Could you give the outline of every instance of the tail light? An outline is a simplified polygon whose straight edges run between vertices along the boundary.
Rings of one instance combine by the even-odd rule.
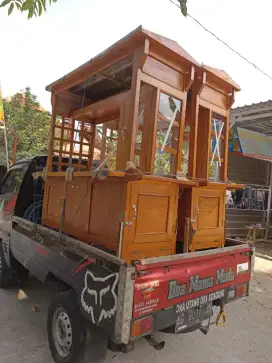
[[[139,319],[133,322],[131,326],[131,337],[138,337],[143,335],[152,332],[153,326],[153,317],[151,316],[145,318]]]
[[[240,298],[246,296],[248,292],[248,285],[246,284],[245,284],[238,286],[236,289],[236,298]]]

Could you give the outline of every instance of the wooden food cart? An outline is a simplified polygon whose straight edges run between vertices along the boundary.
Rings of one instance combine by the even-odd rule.
[[[46,88],[52,93],[52,121],[48,163],[45,173],[45,188],[42,224],[108,251],[129,262],[147,257],[155,257],[224,246],[225,200],[226,190],[229,186],[227,177],[229,112],[234,100],[234,92],[240,89],[225,73],[199,64],[181,47],[175,42],[139,27],[107,50]]]

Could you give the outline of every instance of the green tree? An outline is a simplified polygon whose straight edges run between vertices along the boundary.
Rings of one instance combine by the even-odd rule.
[[[9,157],[11,158],[13,149],[13,142],[14,140],[12,130],[14,130],[18,137],[16,160],[24,157],[28,157],[41,154],[47,154],[49,142],[50,118],[50,114],[46,111],[42,109],[34,94],[32,94],[31,90],[28,86],[22,93],[18,93],[13,96],[10,101],[4,100],[4,109],[5,117],[8,133]],[[4,164],[5,160],[3,131],[1,132],[0,143],[0,162]]]
[[[28,18],[32,18],[34,16],[41,16],[43,12],[45,12],[47,8],[47,6],[57,2],[57,0],[5,0],[1,2],[0,7],[8,7],[8,15],[12,14],[13,11],[16,7],[18,11],[23,12],[27,12],[28,14]]]
[[[32,18],[34,16],[41,16],[44,11],[46,11],[46,8],[48,4],[50,5],[57,2],[57,0],[5,0],[1,3],[0,7],[8,7],[8,15],[9,15],[13,12],[14,8],[22,12],[26,11],[28,14],[28,18]],[[182,14],[187,17],[187,0],[178,0]]]

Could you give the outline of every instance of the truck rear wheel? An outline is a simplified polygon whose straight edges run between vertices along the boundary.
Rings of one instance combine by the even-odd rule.
[[[4,288],[8,287],[10,281],[11,273],[11,269],[7,266],[4,254],[3,247],[2,243],[0,243],[0,288]]]
[[[48,311],[47,328],[48,340],[52,355],[56,363],[77,363],[80,352],[83,347],[83,332],[84,322],[77,304],[77,297],[75,291],[68,291],[59,293],[56,299],[51,303]]]
[[[67,363],[92,362],[97,363],[103,361],[106,356],[108,344],[108,338],[104,332],[99,328],[88,324],[82,317],[77,301],[77,294],[72,290],[59,293],[56,299],[51,304],[48,311],[47,329],[49,344],[53,357],[56,363]]]

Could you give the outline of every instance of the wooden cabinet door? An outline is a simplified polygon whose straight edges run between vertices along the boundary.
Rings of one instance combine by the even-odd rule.
[[[131,259],[137,259],[147,257],[157,257],[161,255],[173,254],[175,251],[175,243],[178,195],[178,185],[172,183],[168,183],[156,181],[137,181],[130,184],[130,198],[127,204],[129,220],[129,225],[126,229],[126,237],[124,243],[124,255],[131,256]]]
[[[224,186],[216,188],[212,187],[198,188],[193,188],[191,212],[191,217],[194,222],[195,233],[190,248],[192,251],[196,250],[216,247],[220,247],[224,245],[225,223],[225,200],[226,190]]]

